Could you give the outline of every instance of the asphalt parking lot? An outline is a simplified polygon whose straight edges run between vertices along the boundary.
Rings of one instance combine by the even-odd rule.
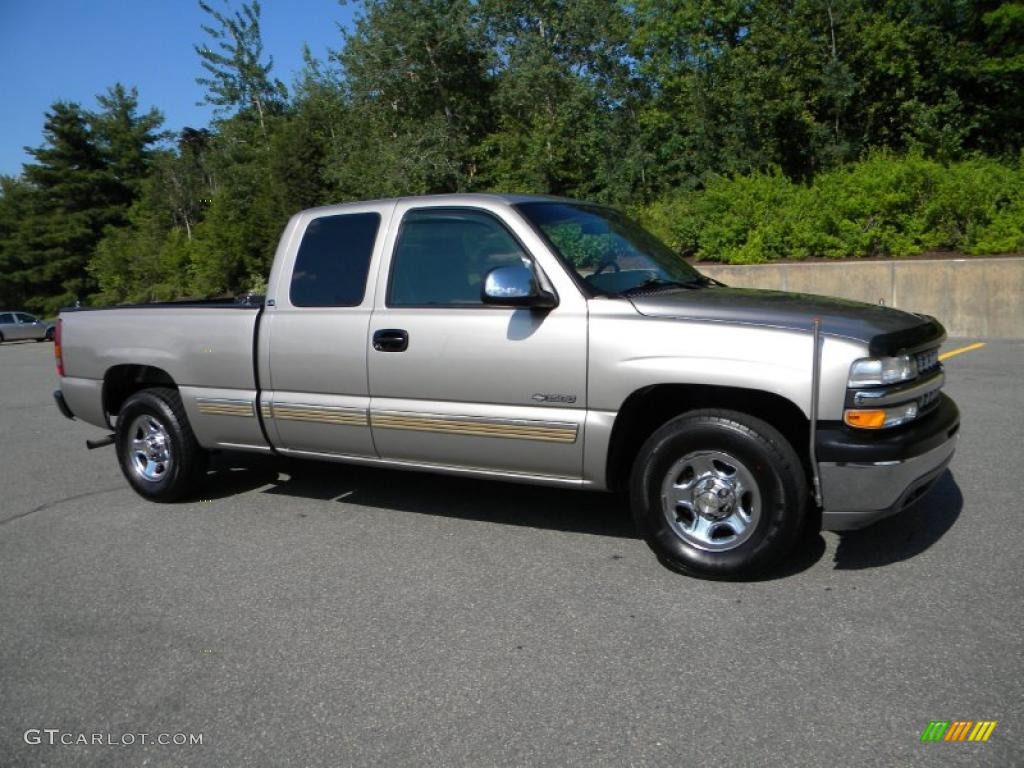
[[[958,456],[935,490],[907,513],[860,533],[812,535],[788,567],[757,583],[712,583],[681,577],[659,566],[613,497],[335,465],[220,457],[205,500],[164,507],[143,502],[124,483],[111,448],[87,452],[84,442],[103,433],[60,416],[49,395],[56,383],[49,343],[0,346],[0,766],[455,765],[761,766],[1024,765],[1024,503],[1024,342],[995,342],[947,361],[947,390],[960,404],[963,422]],[[202,745],[110,744],[26,744],[29,728],[73,734],[202,734]],[[931,720],[997,720],[988,743],[920,743],[921,733]]]

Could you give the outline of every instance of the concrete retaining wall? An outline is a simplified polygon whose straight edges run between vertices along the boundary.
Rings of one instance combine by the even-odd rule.
[[[794,263],[739,266],[698,265],[700,271],[731,286],[776,289],[835,296],[891,306],[932,315],[942,322],[950,336],[961,337],[1024,339],[1024,257],[972,258],[944,260],[873,261],[826,263]]]

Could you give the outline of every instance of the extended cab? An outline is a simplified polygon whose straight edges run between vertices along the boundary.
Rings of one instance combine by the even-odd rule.
[[[824,529],[854,529],[902,509],[925,492],[954,456],[959,410],[942,391],[944,376],[937,354],[945,331],[932,317],[820,296],[729,288],[700,274],[626,216],[608,207],[555,198],[504,195],[447,195],[338,205],[304,211],[290,219],[278,246],[265,299],[241,302],[173,303],[62,311],[57,331],[58,405],[64,414],[112,430],[121,467],[131,487],[148,499],[168,502],[195,493],[210,449],[247,451],[627,493],[638,529],[662,560],[680,571],[703,576],[737,576],[766,568],[789,554],[811,510],[820,509]]]

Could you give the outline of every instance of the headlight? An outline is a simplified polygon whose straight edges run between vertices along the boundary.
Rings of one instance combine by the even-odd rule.
[[[906,355],[897,357],[865,358],[857,360],[851,365],[848,386],[852,387],[875,386],[886,385],[914,379],[918,374],[916,359]]]

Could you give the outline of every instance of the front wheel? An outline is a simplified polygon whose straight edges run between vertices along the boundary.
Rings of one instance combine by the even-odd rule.
[[[118,458],[123,473],[135,491],[145,498],[159,502],[175,501],[193,493],[205,474],[207,453],[198,443],[187,419],[179,393],[171,388],[151,388],[134,393],[123,405],[117,419],[116,441]]]
[[[711,578],[738,578],[751,576],[776,564],[791,551],[798,537],[807,507],[807,481],[800,460],[792,446],[775,428],[760,419],[735,411],[708,409],[686,413],[666,423],[649,438],[639,452],[632,472],[630,492],[634,521],[650,547],[667,566],[687,574]]]

